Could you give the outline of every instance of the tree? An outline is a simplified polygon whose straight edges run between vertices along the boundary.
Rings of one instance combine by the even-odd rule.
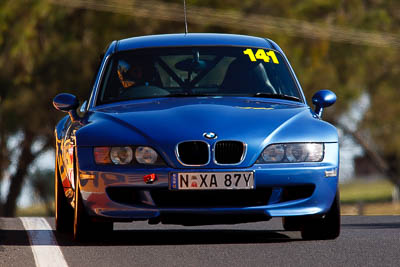
[[[104,49],[107,44],[113,40],[136,34],[145,34],[156,29],[160,23],[154,23],[147,25],[141,20],[137,20],[133,17],[90,11],[82,9],[66,8],[54,5],[45,0],[7,1],[0,2],[0,65],[3,66],[0,75],[0,85],[1,89],[0,102],[0,180],[8,175],[11,182],[9,192],[0,212],[4,216],[11,216],[15,214],[16,201],[20,193],[24,180],[29,174],[29,168],[37,156],[53,147],[54,140],[53,136],[54,126],[63,114],[54,111],[52,104],[52,98],[61,91],[68,91],[77,95],[81,99],[86,98],[90,91],[91,82],[94,70],[98,63],[98,57]],[[11,139],[18,140],[16,148],[9,147]]]
[[[54,214],[54,185],[55,187],[53,176],[54,178],[54,170],[44,169],[36,169],[30,176],[30,182],[34,191],[35,195],[44,205],[46,210],[46,214],[50,216]]]

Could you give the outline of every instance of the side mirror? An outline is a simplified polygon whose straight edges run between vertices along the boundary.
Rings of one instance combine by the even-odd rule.
[[[82,113],[84,113],[86,111],[88,103],[86,99],[80,108],[79,112],[80,111]]]
[[[314,94],[314,95],[312,98],[312,102],[315,106],[315,113],[319,115],[321,118],[323,110],[323,109],[332,105],[336,102],[337,97],[336,96],[332,91],[328,90],[321,90]]]
[[[70,116],[72,121],[74,121],[78,118],[76,111],[79,105],[79,102],[75,96],[71,94],[65,93],[61,93],[56,96],[53,100],[53,105],[56,109],[64,112],[68,112]]]

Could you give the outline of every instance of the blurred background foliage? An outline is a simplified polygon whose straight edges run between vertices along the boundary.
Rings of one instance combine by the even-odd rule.
[[[271,38],[282,47],[294,68],[310,104],[312,94],[321,89],[331,89],[338,95],[338,103],[324,112],[324,118],[351,135],[362,146],[373,164],[396,186],[400,186],[400,118],[399,91],[400,77],[399,53],[400,43],[400,2],[393,0],[307,0],[303,1],[287,0],[218,0],[187,0],[189,32],[217,32],[246,34]],[[117,0],[80,1],[76,0],[1,0],[0,8],[0,180],[7,178],[10,182],[10,187],[2,197],[0,216],[15,216],[16,201],[26,180],[30,180],[37,194],[47,203],[51,200],[52,180],[50,171],[34,168],[36,158],[53,147],[53,133],[55,124],[64,115],[52,108],[52,97],[61,92],[67,92],[77,95],[82,102],[88,97],[100,55],[112,40],[142,35],[183,32],[183,0],[147,1]],[[344,124],[339,120],[362,94],[368,94],[370,104],[365,115],[356,127]]]

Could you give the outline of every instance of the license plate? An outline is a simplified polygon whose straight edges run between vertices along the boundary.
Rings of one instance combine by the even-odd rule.
[[[204,190],[227,189],[254,189],[254,172],[216,172],[214,173],[184,172],[181,173],[172,173],[170,176],[170,189],[175,190]]]

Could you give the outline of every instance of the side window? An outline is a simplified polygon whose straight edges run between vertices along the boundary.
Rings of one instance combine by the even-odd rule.
[[[117,79],[116,75],[112,75],[112,73],[116,74],[116,67],[114,62],[115,62],[114,58],[112,58],[107,65],[103,79],[102,87],[100,90],[101,94],[99,98],[98,97],[98,101],[102,102],[107,98],[111,98],[116,96],[116,90],[112,90],[113,88],[117,88],[119,87],[119,83],[117,83]]]
[[[94,96],[94,87],[98,73],[100,70],[103,59],[105,55],[104,51],[103,53],[100,54],[96,65],[95,66],[93,73],[93,76],[90,85],[91,91],[89,97],[85,99],[89,99],[89,102],[88,100],[85,107],[85,110],[87,110],[89,106],[89,104]],[[82,110],[82,107],[81,108]]]

